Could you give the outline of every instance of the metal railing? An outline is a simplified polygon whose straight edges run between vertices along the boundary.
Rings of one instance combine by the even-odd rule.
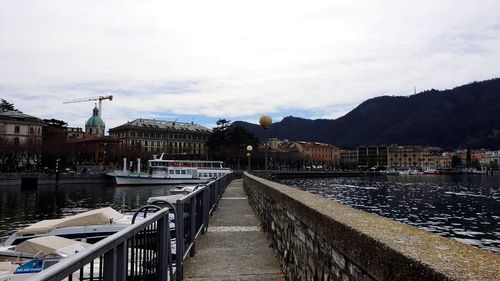
[[[196,254],[196,238],[208,230],[209,218],[217,207],[220,199],[228,184],[237,177],[241,177],[241,173],[232,173],[200,187],[178,200],[173,204],[163,201],[154,202],[138,210],[145,212],[149,209],[154,209],[155,213],[132,225],[94,244],[79,253],[64,259],[49,268],[44,270],[28,280],[50,281],[55,280],[103,280],[107,281],[138,280],[182,280],[184,263],[186,257]],[[175,224],[175,238],[171,236],[169,214],[174,212]],[[157,204],[167,204],[165,208],[157,208]]]

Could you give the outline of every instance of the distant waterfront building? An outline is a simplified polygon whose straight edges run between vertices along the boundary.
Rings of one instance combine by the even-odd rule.
[[[99,115],[99,110],[96,106],[93,110],[93,114],[87,121],[85,125],[85,133],[87,136],[102,137],[104,136],[105,130],[105,124],[101,117]]]
[[[339,166],[340,154],[340,150],[336,147],[330,144],[317,142],[295,141],[290,144],[290,151],[296,151],[300,153],[303,160],[305,162],[312,165],[335,166]]]
[[[397,146],[399,145],[390,145],[388,148],[388,167],[405,168],[418,168],[422,166],[423,158],[423,149],[421,146],[417,145]]]
[[[18,169],[24,169],[25,167],[39,163],[41,150],[43,121],[39,118],[15,111],[0,112],[0,160],[1,170],[8,171],[14,171]],[[6,163],[2,163],[6,159],[10,159],[8,168]]]
[[[207,156],[208,150],[206,143],[211,132],[210,129],[194,123],[187,123],[150,119],[138,119],[108,130],[111,137],[120,140],[122,148],[137,148],[144,152],[157,153],[165,152],[167,155],[189,155],[204,158]]]
[[[489,167],[491,165],[498,167],[500,166],[500,151],[486,151],[483,158],[480,162],[481,166],[485,167]]]
[[[0,112],[0,144],[16,146],[25,146],[23,145],[37,146],[41,146],[43,121],[39,118],[15,111],[7,111],[5,112]]]
[[[367,169],[374,167],[386,167],[388,164],[388,150],[387,146],[366,146],[364,147],[358,147],[357,151],[358,163],[358,167]]]
[[[358,168],[358,154],[357,150],[340,150],[340,167],[343,169],[349,169],[353,170]]]

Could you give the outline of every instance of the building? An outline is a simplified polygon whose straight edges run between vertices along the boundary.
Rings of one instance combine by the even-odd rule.
[[[498,169],[498,168],[500,165],[500,151],[486,151],[483,158],[482,158],[480,162],[481,166],[491,168]]]
[[[40,160],[43,121],[39,118],[16,111],[8,111],[4,112],[0,112],[0,156],[1,170],[6,171],[15,171],[20,169],[31,168],[27,166],[36,166]]]
[[[330,144],[317,142],[293,141],[289,147],[290,152],[298,152],[301,156],[302,159],[305,164],[314,165],[320,165],[324,167],[338,167],[340,160],[340,150],[336,147]]]
[[[130,148],[139,150],[149,153],[156,153],[165,152],[168,156],[191,156],[197,158],[206,158],[208,154],[208,149],[206,143],[211,132],[210,129],[194,123],[185,123],[173,121],[167,121],[151,119],[137,119],[114,128],[109,129],[110,137],[120,140],[122,149]]]
[[[388,150],[386,146],[367,146],[365,147],[359,147],[357,150],[358,164],[360,169],[368,169],[374,167],[386,167],[388,164],[388,157],[387,150]]]
[[[82,128],[78,127],[65,127],[66,139],[80,139],[84,138],[85,133],[83,132]]]
[[[357,150],[340,150],[340,166],[343,170],[344,169],[354,170],[358,168],[358,154]]]
[[[99,110],[96,106],[93,110],[93,114],[87,121],[85,125],[85,134],[88,136],[100,137],[104,137],[105,129],[105,124],[101,117],[99,115]]]
[[[421,146],[415,145],[403,146],[393,145],[388,146],[388,166],[394,168],[406,168],[404,169],[413,168],[422,168],[424,150]]]
[[[28,145],[33,146],[41,145],[43,121],[39,118],[15,111],[8,111],[4,112],[0,112],[0,144],[8,144],[16,146],[24,146]]]
[[[104,172],[108,166],[113,167],[117,162],[121,163],[121,159],[117,159],[117,152],[120,141],[111,137],[105,136],[105,124],[99,113],[99,109],[95,106],[91,117],[85,122],[85,134],[81,128],[65,127],[63,131],[70,149],[72,157],[71,162],[79,167],[84,165],[87,169],[91,169],[95,172]]]
[[[422,157],[420,165],[423,170],[430,169],[444,169],[451,168],[451,157],[448,153],[443,153],[442,149],[437,147],[426,147],[428,148],[423,148],[422,153]]]

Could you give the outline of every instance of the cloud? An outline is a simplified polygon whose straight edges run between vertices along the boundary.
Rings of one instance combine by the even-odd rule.
[[[259,114],[269,114],[274,117],[303,114],[307,118],[336,118],[370,97],[387,94],[411,94],[413,89],[448,88],[473,81],[499,77],[500,71],[494,62],[500,61],[500,3],[494,0],[475,3],[468,1],[315,1],[306,5],[301,1],[181,1],[177,2],[157,1],[50,1],[21,0],[1,2],[0,11],[0,96],[12,102],[26,113],[42,117],[63,119],[73,126],[82,126],[93,110],[93,103],[62,104],[62,101],[111,93],[116,97],[112,102],[104,101],[103,117],[109,129],[134,118],[175,117],[208,124],[221,117],[237,120],[258,120]]]

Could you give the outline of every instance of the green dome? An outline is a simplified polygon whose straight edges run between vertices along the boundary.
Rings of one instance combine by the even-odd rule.
[[[97,107],[95,107],[93,111],[93,116],[88,119],[85,125],[86,128],[104,128],[105,126],[104,122],[100,116],[99,115],[99,111]]]

